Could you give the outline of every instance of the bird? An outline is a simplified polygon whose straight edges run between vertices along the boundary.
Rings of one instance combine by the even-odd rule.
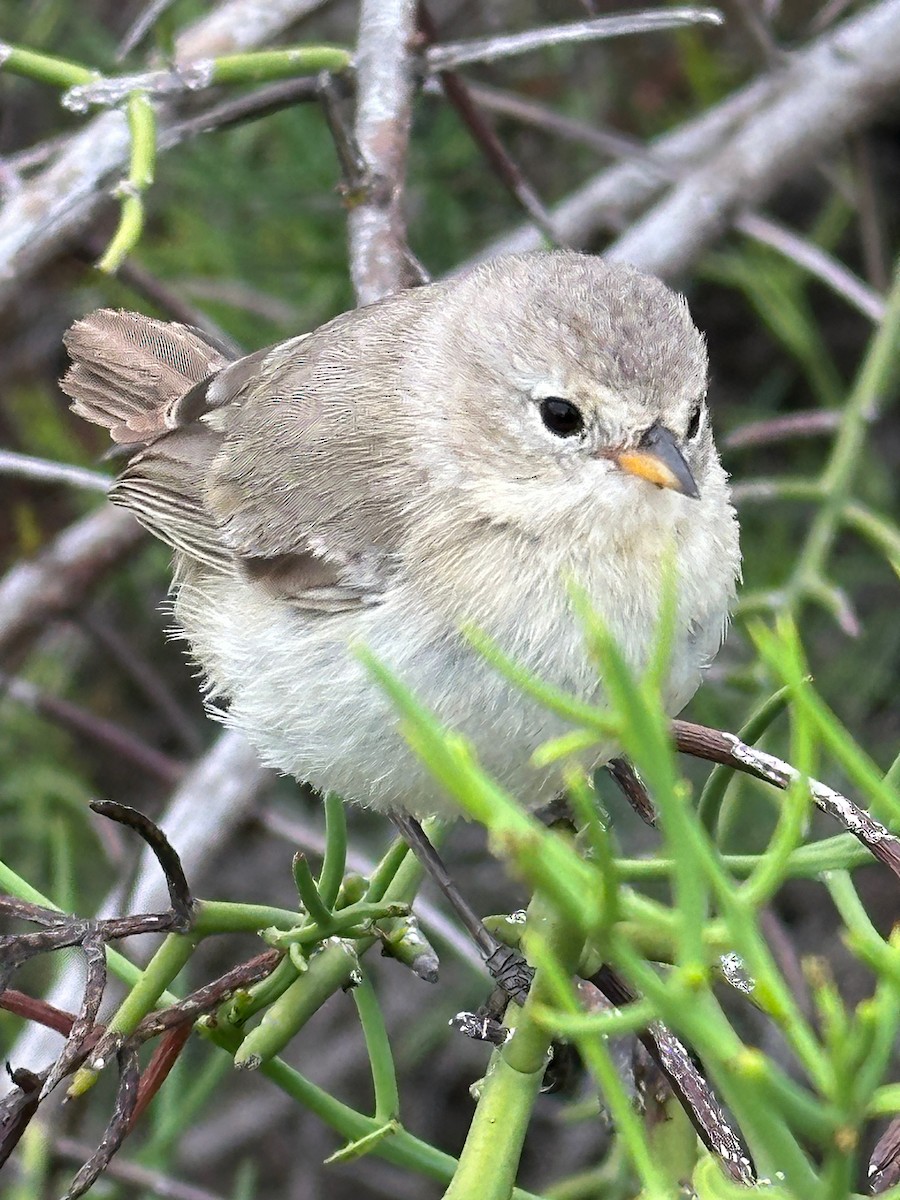
[[[690,700],[721,644],[740,571],[739,530],[709,419],[707,348],[682,296],[634,268],[570,250],[506,256],[338,316],[315,330],[232,361],[206,334],[185,325],[105,308],[74,323],[64,338],[72,363],[61,385],[77,415],[104,428],[130,456],[109,494],[174,551],[172,590],[175,627],[202,673],[206,706],[213,717],[243,732],[267,766],[352,802],[417,818],[458,816],[455,804],[403,740],[393,706],[360,659],[360,646],[380,660],[444,726],[467,738],[484,770],[528,809],[537,809],[561,790],[558,765],[534,765],[534,750],[572,727],[505,676],[474,647],[466,629],[478,628],[523,668],[587,703],[605,705],[602,672],[589,656],[574,590],[587,598],[635,674],[648,667],[669,579],[674,578],[674,625],[662,703],[673,716]],[[612,741],[593,748],[591,767],[605,763],[618,751]]]

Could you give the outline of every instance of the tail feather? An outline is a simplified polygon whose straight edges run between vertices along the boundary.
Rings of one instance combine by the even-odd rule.
[[[103,309],[73,324],[64,339],[73,363],[60,385],[72,401],[71,410],[88,421],[108,428],[113,441],[128,445],[146,444],[175,426],[169,412],[189,389],[220,369],[229,360],[196,329],[176,323],[165,323],[139,314]]]

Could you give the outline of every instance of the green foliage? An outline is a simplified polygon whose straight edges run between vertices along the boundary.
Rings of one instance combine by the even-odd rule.
[[[692,1128],[677,1122],[665,1131],[670,1144],[665,1158],[625,1092],[610,1055],[608,1038],[663,1022],[692,1047],[745,1139],[758,1171],[772,1183],[758,1190],[779,1200],[849,1199],[858,1173],[858,1146],[868,1120],[895,1111],[900,1095],[885,1079],[900,1019],[900,943],[873,928],[850,873],[859,856],[818,875],[841,919],[847,948],[872,977],[872,994],[852,1009],[843,1001],[824,958],[810,960],[805,967],[813,1003],[812,1017],[803,1011],[760,929],[760,909],[788,881],[805,875],[810,792],[802,781],[779,796],[780,813],[763,850],[738,862],[721,851],[712,797],[721,798],[721,773],[715,776],[699,809],[674,757],[660,694],[663,660],[659,654],[644,679],[634,680],[597,616],[576,596],[590,652],[604,679],[607,705],[594,709],[554,692],[478,638],[493,664],[568,718],[580,736],[579,751],[614,737],[643,773],[659,810],[661,843],[654,874],[667,882],[665,895],[649,894],[619,854],[614,831],[599,814],[589,782],[562,740],[540,755],[562,759],[580,834],[545,828],[483,772],[465,741],[440,726],[378,662],[367,660],[399,708],[404,736],[467,813],[485,826],[494,852],[533,892],[526,923],[513,934],[537,972],[525,1006],[506,1015],[512,1032],[488,1069],[460,1165],[408,1134],[402,1123],[402,1095],[377,997],[358,960],[381,925],[399,915],[418,887],[419,871],[399,844],[388,853],[361,897],[355,889],[342,901],[346,835],[338,801],[328,801],[328,848],[317,882],[302,859],[294,861],[300,906],[297,911],[203,901],[190,935],[171,935],[142,974],[114,959],[134,986],[107,1027],[127,1035],[152,1008],[175,1000],[166,991],[203,938],[245,929],[290,952],[272,976],[226,1003],[202,1031],[245,1066],[257,1067],[348,1139],[340,1159],[376,1152],[413,1171],[453,1181],[448,1196],[484,1200],[509,1198],[551,1042],[565,1038],[576,1045],[614,1119],[618,1147],[630,1165],[615,1196],[676,1200],[687,1169],[700,1200],[732,1195],[718,1165],[699,1152]],[[894,790],[823,703],[810,682],[796,630],[755,628],[757,648],[777,693],[750,724],[757,737],[780,711],[789,717],[792,756],[803,776],[839,765],[870,809],[900,828],[900,802]],[[356,1113],[274,1058],[334,990],[352,981],[372,1071],[375,1103],[372,1117]],[[590,975],[602,961],[615,968],[643,999],[621,1009],[586,1013],[572,975]],[[741,1005],[752,1006],[782,1038],[790,1057],[780,1061],[748,1042],[741,1030]],[[186,1113],[208,1095],[218,1070],[211,1065],[181,1104]],[[70,1091],[79,1095],[94,1082],[95,1071],[81,1069]],[[13,891],[21,888],[7,868],[1,868],[0,885]],[[174,1135],[165,1122],[152,1139],[159,1147]],[[562,1179],[548,1194],[566,1196]],[[723,979],[735,985],[727,1003]]]

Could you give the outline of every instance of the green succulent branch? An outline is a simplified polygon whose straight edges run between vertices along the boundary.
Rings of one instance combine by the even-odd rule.
[[[294,859],[297,908],[198,901],[190,933],[170,935],[143,972],[110,952],[110,965],[132,985],[96,1052],[72,1083],[72,1094],[83,1094],[108,1054],[154,1009],[174,1003],[173,983],[201,940],[214,935],[249,931],[286,952],[270,976],[228,999],[197,1028],[243,1068],[256,1068],[337,1132],[344,1142],[331,1161],[372,1154],[445,1183],[453,1200],[505,1200],[530,1194],[516,1189],[518,1166],[552,1042],[562,1039],[575,1043],[615,1124],[615,1148],[590,1179],[616,1176],[619,1196],[674,1200],[689,1185],[701,1200],[737,1195],[715,1156],[702,1150],[688,1121],[674,1120],[661,1132],[643,1120],[609,1053],[609,1038],[667,1028],[694,1049],[710,1086],[730,1110],[760,1176],[774,1182],[757,1190],[780,1200],[850,1200],[865,1122],[900,1111],[900,1092],[888,1075],[900,1018],[900,940],[879,934],[864,908],[850,872],[872,858],[849,834],[807,843],[808,779],[823,757],[842,770],[868,804],[890,822],[900,818],[894,787],[898,766],[885,778],[814,691],[796,630],[788,623],[750,629],[759,655],[778,688],[741,731],[752,742],[778,717],[788,721],[796,781],[780,798],[780,812],[764,853],[723,855],[715,831],[728,777],[721,769],[711,775],[698,809],[680,773],[660,695],[659,655],[644,679],[634,679],[599,619],[576,597],[591,654],[605,683],[603,709],[582,704],[534,679],[483,638],[470,635],[496,667],[567,719],[576,738],[562,738],[540,755],[561,764],[580,834],[545,828],[482,770],[465,740],[445,730],[379,662],[363,656],[396,705],[404,735],[465,812],[485,826],[493,853],[533,891],[526,921],[492,918],[492,932],[523,950],[537,973],[526,1003],[507,1016],[508,1039],[492,1054],[459,1162],[412,1135],[401,1123],[401,1095],[387,1026],[359,958],[377,940],[408,936],[405,914],[420,882],[420,867],[402,843],[393,843],[367,882],[346,875],[346,828],[336,798],[326,800],[327,850],[317,879],[303,858]],[[760,929],[759,910],[792,877],[823,880],[844,925],[847,948],[873,976],[873,993],[853,1010],[847,1007],[822,961],[805,964],[814,1012],[803,1011]],[[278,1056],[328,997],[353,984],[373,1080],[374,1108],[370,1116],[352,1109],[286,1065]],[[582,767],[567,757],[567,747],[605,745],[611,739],[627,753],[651,788],[659,816],[660,849],[646,861],[623,858]],[[734,1005],[724,1006],[720,992],[728,985],[782,1038],[788,1057],[779,1062],[745,1041]],[[605,963],[638,998],[613,1008],[597,1005],[594,980]],[[36,892],[0,864],[0,886],[39,902]],[[579,1194],[564,1178],[548,1192],[554,1196]],[[651,881],[664,881],[666,889],[644,892]]]
[[[114,275],[138,244],[144,227],[144,196],[154,179],[157,144],[156,98],[218,86],[243,86],[326,72],[343,72],[352,67],[352,57],[346,49],[329,46],[298,46],[220,56],[210,60],[132,76],[110,76],[76,62],[7,43],[0,43],[0,69],[65,91],[61,102],[74,112],[86,112],[92,105],[107,106],[124,105],[131,145],[128,176],[114,190],[120,202],[120,219],[111,241],[96,264],[99,271]]]

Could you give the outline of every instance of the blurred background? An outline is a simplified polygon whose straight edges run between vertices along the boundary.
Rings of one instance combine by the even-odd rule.
[[[852,500],[885,518],[888,534],[841,526],[811,594],[796,575],[820,501],[783,481],[812,480],[831,455],[900,247],[900,96],[883,85],[847,133],[746,191],[753,207],[724,215],[721,233],[671,274],[708,338],[712,369],[711,402],[719,447],[736,484],[743,532],[745,603],[688,717],[735,731],[771,688],[743,633],[746,616],[785,611],[797,617],[819,690],[883,769],[897,752],[900,631],[895,551],[900,431],[895,407],[880,410],[853,454]],[[138,852],[131,839],[87,812],[87,800],[108,796],[162,819],[194,762],[210,765],[207,819],[184,831],[190,879],[197,895],[292,904],[291,856],[296,846],[321,846],[323,820],[317,800],[291,782],[257,772],[248,756],[203,760],[221,733],[203,714],[194,673],[167,632],[168,550],[148,537],[112,526],[93,545],[83,523],[104,504],[97,490],[0,473],[0,652],[0,850],[4,861],[65,909],[134,911]],[[311,328],[353,305],[338,159],[319,105],[303,102],[220,125],[193,119],[241,93],[223,91],[174,100],[176,117],[197,127],[159,158],[142,238],[116,278],[93,269],[118,220],[108,180],[79,228],[4,279],[0,320],[0,447],[110,474],[105,436],[70,415],[56,381],[66,367],[61,336],[73,319],[99,306],[212,323],[247,351]],[[481,112],[550,216],[588,181],[627,165],[639,175],[663,138],[708,115],[754,79],[791,78],[787,57],[869,11],[898,5],[725,0],[725,25],[555,47],[463,69]],[[290,1200],[438,1196],[441,1188],[372,1159],[323,1167],[339,1139],[260,1078],[233,1074],[224,1055],[192,1043],[121,1160],[172,1176],[184,1200],[279,1196]],[[423,918],[443,959],[440,984],[426,985],[389,959],[375,967],[399,1068],[404,1121],[417,1135],[458,1154],[472,1112],[468,1088],[484,1068],[488,1050],[447,1029],[450,1016],[485,1000],[485,977],[429,887]],[[406,201],[411,249],[434,277],[494,248],[529,220],[434,80],[415,98]],[[141,69],[167,40],[210,19],[214,4],[182,0],[167,6],[154,30],[120,61],[117,52],[148,0],[8,0],[0,9],[0,38],[114,73]],[[33,190],[69,138],[94,118],[62,108],[56,88],[0,72],[0,200],[8,206]],[[525,1152],[520,1183],[532,1189],[598,1161],[606,1134],[575,1080],[565,1093],[543,1098]],[[292,1044],[287,1057],[312,1079],[359,1108],[369,1105],[368,1066],[352,1001],[338,994]],[[833,937],[835,917],[813,881],[786,887],[765,918],[791,957],[826,954],[851,1001],[870,986]],[[432,0],[428,7],[440,42],[490,35],[604,14],[603,3]],[[649,207],[673,179],[709,163],[727,173],[720,132],[699,138],[688,161],[669,163],[640,201],[596,204],[574,239],[598,254]],[[465,895],[482,912],[509,912],[525,898],[486,852],[481,831],[460,825],[448,840],[446,858]],[[78,1147],[97,1141],[108,1098],[55,1114],[45,1133],[55,1148],[38,1193],[58,1195]],[[356,43],[357,5],[339,0],[294,6],[269,41]],[[748,852],[765,845],[776,810],[764,787],[742,779],[728,793],[724,844]],[[624,854],[652,853],[654,842],[605,776],[597,781]],[[191,966],[193,985],[255,952],[253,941],[218,938]],[[382,818],[351,811],[351,847],[362,859],[376,859],[391,835]],[[32,966],[17,986],[49,996],[56,973],[78,972],[77,956],[60,956]],[[897,912],[876,870],[856,876],[876,923],[889,926]],[[0,1051],[19,1065],[39,1065],[23,1056],[23,1023],[0,1011]],[[155,1194],[109,1175],[101,1187],[106,1196]],[[22,1158],[7,1169],[11,1196],[26,1177]],[[777,724],[765,744],[787,754]],[[688,761],[684,769],[699,784],[707,768]],[[33,592],[35,562],[48,569]]]

